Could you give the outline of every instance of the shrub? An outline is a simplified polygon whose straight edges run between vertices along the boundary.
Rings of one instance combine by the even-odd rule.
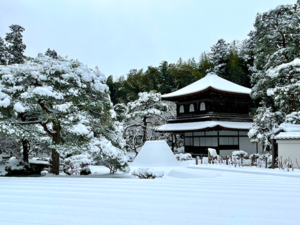
[[[179,153],[181,154],[176,154],[175,156],[178,161],[184,161],[191,160],[192,159],[192,155],[189,153]]]
[[[132,175],[139,177],[141,179],[151,179],[160,178],[164,176],[164,172],[162,170],[156,169],[143,168],[139,168],[135,170],[132,173]]]
[[[71,175],[79,175],[81,172],[81,170],[89,165],[91,165],[91,160],[85,155],[77,155],[69,157],[64,160],[65,166],[64,164],[64,169],[63,169],[66,174]]]
[[[49,172],[47,170],[43,170],[42,172],[41,170],[41,175],[44,176],[46,176]]]
[[[30,165],[22,160],[20,160],[15,157],[12,157],[6,162],[5,166],[5,170],[7,173],[6,175],[10,176],[11,175],[27,175],[31,173]]]
[[[91,171],[89,167],[85,167],[80,170],[80,175],[87,175],[91,174]]]

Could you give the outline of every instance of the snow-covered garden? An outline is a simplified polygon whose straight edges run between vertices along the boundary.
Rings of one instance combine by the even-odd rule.
[[[188,168],[186,163],[172,170],[162,178],[151,180],[140,179],[126,175],[118,175],[119,179],[104,178],[109,175],[109,169],[98,171],[98,177],[88,176],[80,177],[6,178],[0,178],[0,204],[1,224],[75,224],[116,224],[170,225],[189,224],[250,224],[267,224],[278,225],[287,224],[294,225],[299,224],[300,197],[299,195],[300,175],[296,178],[294,177],[240,173],[236,172],[216,171]]]
[[[108,79],[98,68],[92,69],[80,61],[61,56],[51,49],[34,57],[27,57],[23,54],[26,48],[22,38],[24,28],[18,25],[12,25],[4,40],[0,38],[0,224],[127,224],[171,225],[182,224],[251,224],[293,225],[300,224],[300,167],[297,160],[279,157],[275,159],[274,140],[283,127],[300,123],[300,74],[299,34],[300,1],[295,5],[280,6],[256,17],[255,28],[243,42],[233,42],[230,46],[222,38],[198,63],[193,60],[170,65],[165,61],[157,68],[149,66],[146,72],[131,69],[126,81]],[[158,128],[175,118],[185,106],[162,100],[161,93],[171,92],[191,83],[188,75],[199,80],[212,67],[221,77],[252,88],[251,96],[247,93],[252,105],[247,105],[252,128],[223,127],[221,122],[207,128],[195,129],[189,128],[191,133],[203,130],[221,129],[238,132],[250,132],[242,137],[262,146],[262,152],[251,154],[230,146],[240,146],[237,137],[230,136],[225,146],[231,155],[224,157],[219,150],[208,147],[219,142],[219,130],[217,136],[204,138],[204,133],[194,139],[184,139],[182,133],[176,131],[160,132]],[[206,148],[207,154],[184,153],[185,145]],[[300,132],[292,135],[282,135],[289,139],[300,139]],[[201,145],[199,140],[210,140],[210,144]],[[200,114],[206,114],[204,101]],[[231,99],[229,105],[224,107],[230,107],[237,103]],[[229,117],[238,117],[243,114],[233,113]],[[191,113],[196,113],[194,108],[197,104],[193,102]],[[186,123],[192,117],[180,118]]]

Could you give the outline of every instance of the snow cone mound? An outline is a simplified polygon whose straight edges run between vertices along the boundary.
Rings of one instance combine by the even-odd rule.
[[[179,162],[176,159],[173,153],[170,148],[166,142],[167,141],[147,141],[141,149],[139,153],[131,165],[133,167],[169,167],[180,166]]]

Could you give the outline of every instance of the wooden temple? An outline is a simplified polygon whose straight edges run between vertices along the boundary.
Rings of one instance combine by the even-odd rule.
[[[179,90],[168,94],[162,95],[163,100],[175,102],[177,106],[177,114],[176,118],[170,119],[168,123],[158,128],[157,132],[165,132],[184,133],[184,143],[185,151],[194,155],[208,155],[208,148],[213,148],[217,150],[218,154],[224,155],[228,155],[235,150],[244,150],[250,154],[254,153],[261,152],[262,148],[260,145],[251,143],[247,135],[249,130],[252,125],[252,119],[249,114],[251,103],[250,93],[251,89],[233,83],[220,77],[216,73],[211,72],[201,79]]]

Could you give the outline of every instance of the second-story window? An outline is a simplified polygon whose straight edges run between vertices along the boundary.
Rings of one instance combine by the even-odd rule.
[[[200,111],[205,111],[206,109],[205,103],[203,102],[201,102],[200,107]]]
[[[195,112],[194,105],[195,104],[190,104],[189,108],[189,112]]]
[[[179,113],[184,113],[184,105],[181,105],[179,109]]]

